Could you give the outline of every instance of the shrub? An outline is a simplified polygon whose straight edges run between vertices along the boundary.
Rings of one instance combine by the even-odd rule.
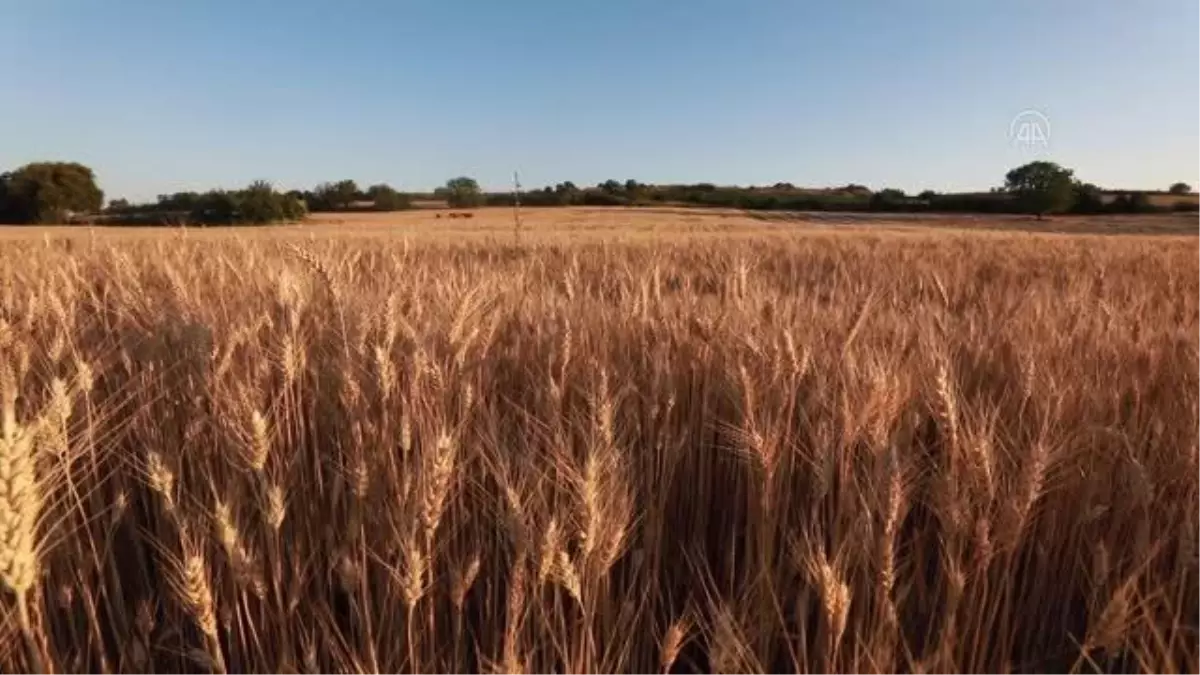
[[[367,197],[372,200],[374,209],[380,211],[395,211],[409,208],[411,206],[409,197],[397,191],[387,184],[379,184],[370,187],[367,191]]]
[[[284,200],[284,196],[274,190],[270,183],[263,181],[256,181],[241,192],[237,211],[235,216],[236,222],[248,224],[268,224],[282,221],[286,219]]]

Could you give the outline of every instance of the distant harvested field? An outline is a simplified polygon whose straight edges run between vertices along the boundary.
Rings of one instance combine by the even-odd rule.
[[[433,219],[431,211],[324,217],[292,227],[187,229],[4,228],[0,237],[0,672],[320,672],[1197,671],[1200,667],[1200,439],[1200,264],[1194,217],[1070,219],[895,218],[608,209],[527,210],[518,245],[509,209],[482,209],[470,220]],[[1103,231],[1107,236],[1031,233],[1032,228]]]
[[[797,228],[835,229],[842,231],[872,230],[955,229],[1027,232],[1116,234],[1156,233],[1197,234],[1200,219],[1194,214],[1055,216],[1040,221],[1028,216],[959,214],[912,214],[752,211],[674,207],[578,207],[560,208],[521,209],[521,219],[526,232],[550,237],[599,236],[752,235],[792,235]],[[397,233],[422,235],[446,233],[504,237],[511,236],[514,224],[512,208],[497,207],[463,210],[346,214],[312,214],[311,224],[334,224],[355,229],[387,226]],[[470,221],[447,220],[447,212],[474,213]]]
[[[1197,234],[1199,221],[1196,214],[1057,216],[1040,221],[1028,216],[956,214],[952,215],[762,211],[668,207],[623,208],[617,207],[529,208],[521,210],[521,234],[527,242],[616,241],[646,241],[725,238],[790,238],[801,232],[867,233],[941,231],[987,231],[1021,233],[1126,234]],[[494,207],[474,209],[419,209],[397,212],[314,213],[303,224],[256,228],[188,228],[189,236],[221,238],[233,233],[242,238],[313,236],[398,236],[415,241],[486,241],[513,243],[514,221],[512,208]],[[80,227],[0,227],[0,240],[43,236],[68,237],[141,238],[181,232],[178,228]],[[471,213],[471,219],[449,218],[450,213]]]

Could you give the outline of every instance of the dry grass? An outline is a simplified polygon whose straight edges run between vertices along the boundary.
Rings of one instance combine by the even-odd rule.
[[[538,243],[643,243],[670,240],[789,239],[802,232],[878,235],[882,232],[926,234],[931,230],[958,232],[968,231],[990,236],[1004,236],[1011,233],[1193,235],[1197,233],[1196,214],[1109,215],[1085,216],[1058,215],[1039,221],[1029,216],[978,214],[914,214],[760,211],[663,206],[630,208],[612,207],[522,208],[522,240]],[[319,238],[401,237],[416,243],[472,240],[497,245],[513,245],[513,211],[509,207],[473,208],[471,220],[436,218],[440,210],[427,208],[396,212],[315,213],[302,225],[236,229],[236,238],[304,241]],[[117,241],[179,236],[179,228],[153,227],[142,228],[58,226],[0,227],[0,242],[46,236],[58,239]],[[193,240],[228,240],[232,231],[227,228],[192,229],[186,235]]]
[[[226,232],[14,238],[0,250],[0,651],[0,670],[129,671],[955,671],[1076,670],[1196,671],[1198,667],[1198,267],[1196,239],[806,231],[761,224],[755,235],[633,236],[626,243],[539,235],[536,217],[526,246],[385,236],[267,236]]]

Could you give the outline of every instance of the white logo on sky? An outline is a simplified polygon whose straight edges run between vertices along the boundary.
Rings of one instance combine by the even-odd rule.
[[[1009,130],[1009,137],[1012,144],[1023,149],[1035,151],[1049,149],[1051,126],[1048,117],[1040,111],[1029,109],[1020,112],[1011,120]]]

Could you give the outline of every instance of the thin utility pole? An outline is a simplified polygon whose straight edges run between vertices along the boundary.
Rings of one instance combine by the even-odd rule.
[[[514,240],[516,244],[520,245],[521,216],[520,213],[520,185],[518,172],[514,170],[513,175],[514,187],[513,191],[514,201]]]

